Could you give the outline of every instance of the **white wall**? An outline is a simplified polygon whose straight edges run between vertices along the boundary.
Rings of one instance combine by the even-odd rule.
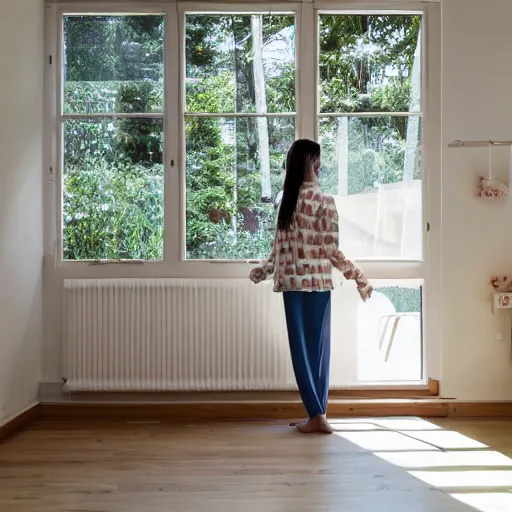
[[[512,319],[506,312],[495,316],[491,314],[488,298],[490,293],[489,278],[494,273],[512,274],[512,201],[501,204],[480,200],[475,197],[476,180],[479,175],[487,172],[487,149],[445,149],[453,139],[512,139],[512,33],[510,29],[512,17],[512,2],[508,0],[443,0],[443,156],[442,160],[443,182],[443,375],[442,390],[444,396],[480,400],[512,400],[512,363],[509,357],[510,347],[508,343],[495,341],[497,332],[504,330]],[[508,149],[495,150],[497,171],[508,182]]]
[[[43,5],[41,0],[2,0],[0,20],[0,279],[0,423],[8,417],[19,412],[36,400],[42,365],[42,173],[43,50]]]

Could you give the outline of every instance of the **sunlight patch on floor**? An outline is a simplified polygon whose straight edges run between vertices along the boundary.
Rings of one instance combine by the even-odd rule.
[[[416,418],[391,418],[387,419],[377,419],[376,424],[382,427],[394,430],[401,431],[410,431],[419,430],[423,431],[432,430],[444,430],[439,426],[424,420]]]
[[[419,431],[408,434],[419,440],[429,443],[446,450],[463,450],[489,448],[486,445],[454,431],[442,430],[438,430],[436,431]]]
[[[367,423],[338,423],[335,421],[329,420],[330,425],[332,426],[335,431],[376,431],[382,429],[378,425]]]
[[[369,432],[344,432],[336,431],[335,434],[369,451],[375,452],[382,451],[412,451],[435,450],[436,448],[422,441],[406,436],[399,432],[380,430]]]
[[[430,485],[440,489],[447,488],[459,488],[457,489],[470,488],[477,489],[486,488],[490,490],[502,487],[512,487],[512,470],[494,470],[476,471],[467,469],[463,470],[453,470],[447,467],[439,471],[408,471],[411,475],[421,480]]]
[[[389,429],[399,431],[410,431],[419,430],[423,431],[430,430],[444,430],[439,426],[419,418],[390,418],[382,419],[378,418],[372,419],[364,418],[366,419],[329,419],[330,424],[334,427],[338,426],[343,429],[348,428],[348,426],[365,425],[372,427],[370,430],[375,429]]]
[[[374,454],[387,462],[404,469],[411,475],[432,487],[446,492],[455,499],[471,507],[477,512],[512,512],[512,459],[503,454],[491,449],[486,445],[452,430],[445,430],[427,421],[417,418],[412,419],[338,420],[332,422],[335,434]]]
[[[491,493],[457,494],[452,494],[451,496],[461,502],[472,507],[477,511],[482,512],[512,512],[512,494],[508,493]]]
[[[453,452],[435,451],[387,452],[377,452],[375,455],[394,465],[399,466],[405,469],[417,469],[457,467],[510,467],[512,470],[512,459],[498,452],[497,451],[457,451]]]

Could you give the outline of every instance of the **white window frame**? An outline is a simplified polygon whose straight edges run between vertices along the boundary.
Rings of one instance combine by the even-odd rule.
[[[248,13],[296,13],[296,108],[295,123],[297,136],[317,139],[317,83],[318,13],[327,11],[346,14],[377,13],[421,13],[423,18],[422,75],[423,212],[424,228],[424,261],[364,260],[364,270],[370,279],[388,279],[393,280],[424,279],[423,301],[424,335],[424,384],[428,377],[440,379],[441,371],[441,165],[441,142],[440,137],[441,115],[441,9],[438,1],[411,1],[402,3],[374,1],[330,1],[272,4],[258,2],[241,4],[219,3],[214,0],[202,2],[155,2],[143,4],[139,1],[118,2],[106,0],[102,2],[47,2],[46,7],[45,56],[52,56],[52,64],[45,64],[45,187],[44,191],[45,271],[49,272],[51,281],[69,278],[119,278],[172,277],[195,278],[246,278],[251,267],[248,261],[185,260],[186,243],[185,232],[185,194],[186,186],[184,148],[184,12],[205,13],[233,12]],[[62,17],[67,14],[166,14],[164,59],[165,79],[164,119],[164,256],[162,261],[145,261],[140,264],[109,262],[97,266],[83,260],[71,261],[62,259],[62,127],[60,114],[61,102]],[[413,389],[424,386],[411,385],[400,388]],[[431,227],[427,235],[427,224]],[[381,389],[391,387],[379,385]]]
[[[170,209],[173,183],[173,170],[179,168],[177,136],[176,126],[173,120],[177,118],[177,103],[179,86],[176,80],[170,79],[173,63],[177,61],[176,43],[173,39],[176,35],[176,4],[171,2],[141,5],[137,3],[87,3],[70,2],[46,5],[47,50],[51,58],[50,70],[46,74],[47,78],[45,95],[46,105],[51,105],[46,114],[46,126],[53,134],[52,141],[47,141],[45,152],[50,171],[47,184],[53,185],[51,193],[54,197],[54,221],[47,217],[45,244],[52,252],[58,268],[97,267],[105,265],[141,266],[140,264],[161,266],[164,262],[169,260],[173,245],[166,228],[172,233],[173,227]],[[64,166],[63,143],[63,124],[65,120],[75,118],[155,118],[162,119],[164,139],[163,157],[164,173],[164,247],[162,259],[145,261],[129,260],[66,260],[63,254],[63,170]],[[63,20],[66,15],[74,16],[79,15],[89,16],[100,15],[164,15],[164,100],[163,113],[121,114],[86,114],[75,115],[63,114]]]
[[[388,2],[342,2],[320,1],[313,3],[315,31],[310,31],[308,45],[316,48],[318,56],[318,15],[327,13],[334,14],[420,14],[422,18],[422,74],[421,97],[422,127],[422,193],[423,243],[421,260],[395,259],[361,259],[365,272],[370,279],[394,280],[423,279],[423,324],[422,328],[423,340],[423,383],[427,384],[428,378],[440,378],[441,374],[441,268],[441,210],[440,206],[441,190],[441,147],[440,137],[441,115],[441,9],[438,1],[412,1],[402,3]],[[318,133],[319,106],[318,89],[318,61],[316,55],[314,60],[301,63],[305,68],[313,62],[314,69],[306,69],[306,75],[314,78],[308,82],[308,92],[316,97],[314,117],[309,118],[309,124],[314,127],[314,132],[309,135],[317,139]]]

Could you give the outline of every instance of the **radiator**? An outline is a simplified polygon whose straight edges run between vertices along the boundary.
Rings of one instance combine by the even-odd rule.
[[[272,292],[270,283],[256,286],[247,280],[193,279],[88,279],[64,281],[63,318],[64,375],[69,391],[198,391],[295,389],[295,383],[290,361],[284,314],[281,295]]]

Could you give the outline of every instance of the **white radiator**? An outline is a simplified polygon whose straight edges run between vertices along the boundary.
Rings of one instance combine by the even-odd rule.
[[[272,292],[270,283],[256,286],[247,280],[193,279],[89,279],[64,281],[64,373],[69,391],[190,391],[295,389],[295,382],[290,361],[282,297]]]

